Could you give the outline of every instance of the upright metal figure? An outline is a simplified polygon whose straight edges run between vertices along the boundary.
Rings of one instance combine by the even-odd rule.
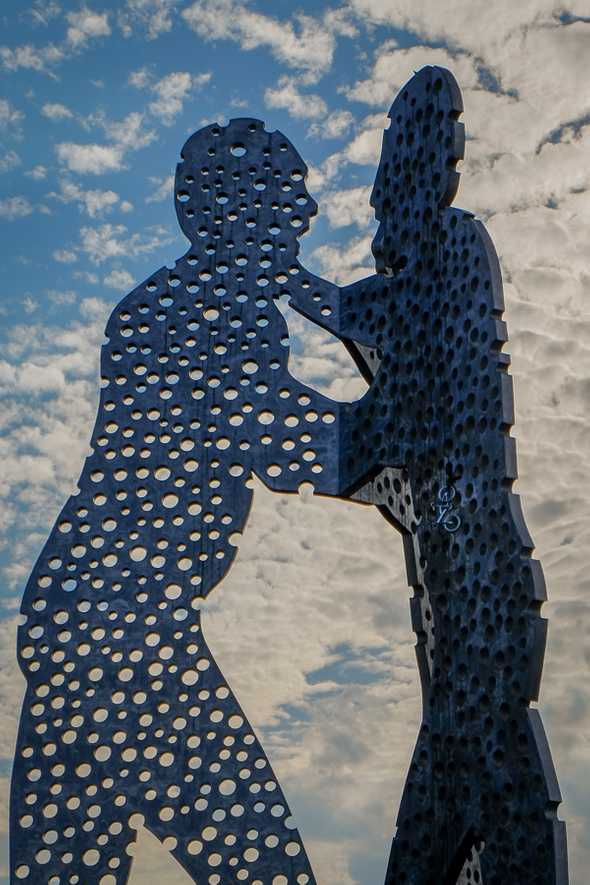
[[[372,201],[381,224],[374,245],[378,274],[342,290],[308,273],[299,262],[297,240],[317,208],[304,188],[305,166],[287,139],[251,118],[205,128],[187,140],[175,178],[178,219],[192,246],[171,271],[163,267],[122,300],[108,322],[102,356],[102,391],[90,457],[33,570],[23,600],[18,656],[27,680],[12,787],[12,880],[53,885],[117,885],[128,880],[137,815],[199,883],[251,882],[255,885],[310,885],[316,881],[270,764],[204,640],[199,605],[228,572],[250,508],[253,472],[275,491],[294,492],[306,480],[320,493],[377,505],[403,534],[413,595],[412,605],[424,699],[424,720],[404,793],[386,883],[566,885],[565,833],[555,814],[560,797],[538,713],[528,706],[537,693],[544,646],[543,583],[511,484],[515,474],[511,403],[498,261],[483,227],[466,212],[447,208],[457,188],[456,162],[463,152],[460,93],[449,72],[428,67],[417,74],[394,102]],[[343,338],[371,384],[364,398],[353,404],[334,403],[288,375],[287,325],[273,300],[287,292],[294,307]]]
[[[509,357],[502,351],[507,339],[500,269],[495,249],[483,225],[468,212],[449,207],[458,186],[457,161],[463,157],[464,129],[458,119],[463,109],[459,88],[448,70],[426,66],[411,79],[393,102],[371,201],[380,224],[373,245],[378,274],[343,289],[335,299],[293,297],[293,306],[346,341],[371,386],[355,409],[340,446],[349,472],[364,461],[399,466],[399,471],[386,470],[354,497],[376,504],[404,535],[409,582],[415,588],[411,606],[423,695],[423,719],[401,803],[386,878],[387,885],[454,885],[455,881],[502,885],[562,885],[568,882],[565,825],[556,818],[561,797],[539,712],[529,704],[538,697],[546,635],[546,622],[539,614],[546,597],[541,565],[531,557],[534,546],[524,522],[518,497],[510,491],[517,475],[515,443],[509,432],[514,419]]]

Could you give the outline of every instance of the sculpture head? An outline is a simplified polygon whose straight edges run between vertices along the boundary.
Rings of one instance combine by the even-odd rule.
[[[460,90],[452,74],[443,68],[427,66],[418,71],[398,93],[389,112],[390,127],[384,132],[380,162],[370,201],[380,225],[372,245],[378,272],[393,275],[419,260],[421,239],[420,232],[426,225],[430,231],[440,209],[451,204],[457,190],[460,175],[455,168],[464,151],[464,126],[457,121],[463,109]]]
[[[263,254],[273,252],[273,265],[280,262],[280,256],[293,258],[298,252],[297,238],[309,228],[310,218],[317,213],[317,205],[307,192],[304,181],[307,167],[289,140],[279,131],[267,132],[262,121],[249,118],[233,119],[225,126],[214,124],[197,131],[186,142],[181,153],[182,161],[177,165],[175,187],[177,217],[182,230],[191,242],[197,243],[200,238],[214,244],[216,251],[232,250],[237,256],[236,247],[258,245]]]

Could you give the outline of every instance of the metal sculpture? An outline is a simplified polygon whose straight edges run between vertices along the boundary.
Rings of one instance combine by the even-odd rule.
[[[539,711],[529,706],[538,695],[546,637],[546,621],[539,616],[546,592],[540,563],[531,557],[534,546],[524,522],[518,496],[510,490],[517,475],[515,441],[509,434],[514,419],[509,357],[502,350],[507,340],[500,268],[494,247],[483,225],[468,212],[450,207],[458,185],[457,161],[463,157],[464,129],[458,119],[464,107],[458,85],[448,70],[426,66],[415,75],[393,102],[371,201],[380,225],[372,245],[378,274],[344,288],[335,299],[292,299],[293,306],[346,341],[371,387],[355,408],[351,425],[356,446],[347,450],[347,470],[371,458],[400,469],[384,472],[355,496],[378,506],[403,534],[409,580],[414,589],[411,607],[423,696],[423,719],[402,799],[386,877],[386,884],[453,885],[457,881],[499,885],[563,885],[568,881],[565,825],[556,818],[561,797]]]
[[[424,719],[405,790],[386,883],[536,883],[566,885],[565,833],[555,814],[560,798],[538,714],[528,706],[537,691],[544,645],[542,577],[511,486],[515,474],[511,403],[498,263],[484,228],[467,213],[448,207],[456,189],[455,163],[462,154],[461,95],[448,71],[426,67],[412,79],[392,107],[372,202],[381,224],[374,245],[378,274],[341,290],[307,272],[297,259],[298,240],[318,207],[304,189],[305,165],[288,140],[252,118],[204,128],[187,140],[176,175],[177,217],[192,246],[171,271],[163,267],[121,301],[108,322],[102,356],[102,390],[96,426],[77,492],[65,505],[29,579],[22,606],[18,656],[27,681],[12,786],[12,881],[114,885],[128,879],[138,815],[198,883],[250,882],[259,885],[305,885],[316,881],[272,768],[205,642],[198,608],[230,568],[251,505],[253,472],[276,491],[293,492],[309,481],[317,492],[376,505],[404,535],[423,694]],[[344,339],[371,386],[358,403],[334,403],[289,376],[287,324],[273,300],[286,293],[295,308]]]

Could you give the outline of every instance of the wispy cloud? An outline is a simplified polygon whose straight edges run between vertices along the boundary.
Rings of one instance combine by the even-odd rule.
[[[266,107],[286,109],[293,117],[301,119],[317,119],[325,116],[327,112],[327,104],[319,94],[307,93],[303,94],[298,88],[297,82],[293,77],[282,76],[276,87],[269,87],[265,90],[264,97]]]
[[[9,100],[1,98],[0,101],[0,128],[4,133],[13,135],[20,138],[22,134],[21,124],[24,119],[24,113],[13,106]]]
[[[20,196],[13,196],[0,200],[0,218],[8,221],[12,221],[26,217],[32,214],[33,207],[27,198]]]
[[[9,150],[2,156],[0,156],[0,174],[8,172],[13,170],[20,165],[22,161],[17,153],[13,150]]]
[[[118,171],[125,168],[125,155],[130,151],[139,149],[148,145],[156,138],[155,132],[144,125],[144,115],[139,112],[132,112],[120,121],[110,121],[98,116],[96,123],[103,128],[107,136],[111,140],[111,144],[62,142],[56,145],[56,153],[60,163],[74,173],[98,175],[111,171]]]
[[[52,68],[64,60],[65,56],[63,49],[54,44],[38,47],[31,44],[24,44],[13,48],[0,45],[0,61],[6,71],[15,72],[21,69],[26,69],[50,73]]]
[[[61,6],[54,0],[35,0],[29,11],[34,24],[45,27],[48,27],[53,19],[58,18],[62,12]]]
[[[46,103],[42,106],[41,113],[50,120],[57,121],[67,119],[71,119],[75,116],[70,109],[63,104],[59,103]]]
[[[59,161],[73,173],[99,175],[109,171],[117,171],[123,168],[124,148],[120,145],[82,144],[68,142],[64,142],[56,145],[56,153]]]
[[[118,22],[124,35],[128,37],[138,30],[145,32],[149,40],[153,40],[161,35],[170,31],[173,23],[173,14],[178,5],[178,0],[126,0],[124,7],[118,13]]]
[[[202,88],[211,80],[211,73],[204,73],[197,75],[192,75],[187,72],[175,72],[163,78],[151,87],[157,98],[148,105],[149,112],[167,126],[171,126],[177,115],[182,111],[184,102],[192,92]]]
[[[315,80],[331,68],[338,35],[353,36],[356,30],[344,9],[317,18],[297,12],[290,20],[276,18],[253,10],[248,4],[234,0],[198,0],[182,12],[182,16],[195,33],[207,40],[230,40],[239,44],[243,51],[266,47],[281,62],[306,74],[309,81]]]
[[[67,31],[66,38],[67,42],[73,47],[78,49],[85,46],[92,39],[105,36],[109,36],[111,32],[108,13],[98,13],[91,10],[87,7],[84,7],[78,11],[66,13],[66,18],[69,24]]]
[[[129,202],[121,200],[118,194],[112,190],[85,189],[70,180],[61,180],[59,192],[52,192],[47,196],[65,203],[76,203],[82,211],[92,218],[105,214],[117,207],[124,212],[130,211],[133,207]]]
[[[150,203],[162,202],[165,200],[172,199],[174,183],[174,176],[171,175],[164,178],[150,177],[150,183],[156,186],[155,190],[145,198],[145,202],[149,204]]]
[[[68,26],[63,40],[58,43],[51,43],[41,46],[36,46],[30,43],[21,44],[14,47],[0,46],[0,62],[6,71],[15,72],[22,68],[55,76],[52,70],[66,59],[87,48],[91,40],[111,35],[108,12],[102,13],[95,12],[85,5],[80,10],[68,12],[65,17]],[[50,19],[59,17],[61,9],[56,3],[35,4],[32,10],[33,19],[40,24],[48,24]]]
[[[95,228],[86,226],[81,228],[79,250],[87,255],[92,263],[101,265],[104,261],[114,258],[127,256],[131,258],[149,253],[173,240],[165,229],[159,228],[141,233],[136,232],[128,236],[128,228],[121,224],[114,225],[107,223]]]
[[[35,180],[44,180],[47,176],[47,167],[43,166],[42,164],[38,164],[31,169],[26,172],[25,171],[25,175]]]
[[[77,254],[74,251],[65,249],[58,249],[53,252],[53,256],[54,260],[60,263],[66,264],[70,264],[76,262],[78,258]]]
[[[202,89],[211,79],[211,73],[192,74],[185,71],[173,72],[158,80],[155,79],[149,68],[143,67],[129,74],[129,83],[137,89],[149,89],[156,97],[148,104],[147,111],[166,126],[172,125],[178,115],[182,112],[184,103],[190,95]]]
[[[127,271],[120,269],[114,269],[103,278],[103,283],[111,288],[121,291],[130,289],[135,281],[134,277]]]

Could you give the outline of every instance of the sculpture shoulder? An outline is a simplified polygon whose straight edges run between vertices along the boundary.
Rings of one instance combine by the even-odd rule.
[[[342,336],[358,343],[370,346],[374,344],[375,335],[381,319],[385,316],[387,304],[391,297],[392,283],[391,279],[382,275],[376,274],[342,287],[340,291],[340,323]]]
[[[165,306],[166,298],[170,296],[173,271],[166,267],[162,267],[139,284],[120,300],[113,310],[106,324],[105,331],[107,338],[112,339],[121,334],[121,330],[126,328],[130,322],[134,325],[141,318],[156,313],[158,306]]]

